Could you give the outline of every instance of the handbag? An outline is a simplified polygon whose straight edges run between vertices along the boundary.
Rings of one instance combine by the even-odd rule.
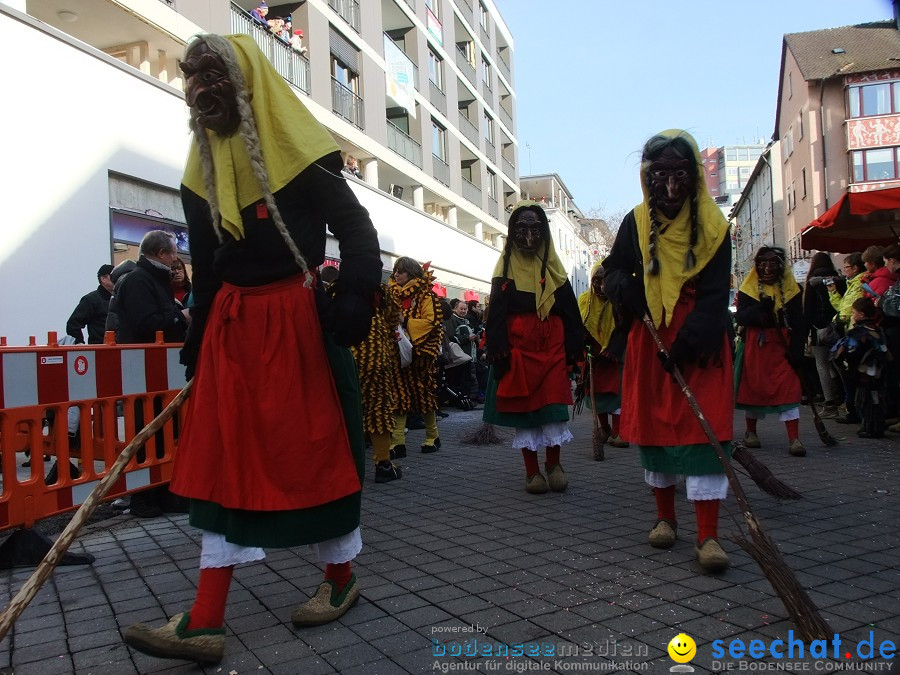
[[[818,344],[822,346],[831,347],[835,345],[844,335],[843,325],[837,319],[833,319],[828,325],[823,328],[816,329],[816,333]]]
[[[897,282],[887,289],[881,298],[880,307],[883,314],[890,317],[896,318],[900,317],[900,282]]]
[[[413,359],[413,346],[409,336],[402,326],[397,328],[399,335],[398,346],[400,357],[400,364],[401,368],[406,368],[410,366]]]
[[[465,352],[459,344],[451,341],[449,344],[449,362],[445,365],[445,369],[450,369],[471,361],[471,356]]]

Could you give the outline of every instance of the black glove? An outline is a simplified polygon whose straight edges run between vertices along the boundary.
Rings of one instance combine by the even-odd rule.
[[[322,324],[325,330],[330,332],[337,345],[344,347],[356,346],[367,338],[370,331],[373,312],[373,299],[369,297],[364,297],[353,291],[344,291],[336,294],[328,303],[322,316]]]
[[[180,352],[180,361],[185,367],[185,378],[188,381],[194,377],[197,362],[199,354],[199,345],[186,342]]]
[[[495,360],[492,364],[494,377],[498,382],[510,369],[510,356],[506,356]]]
[[[695,358],[694,349],[683,339],[677,338],[668,351],[668,358],[662,352],[658,353],[664,368],[668,373],[673,373],[676,366],[682,371],[686,363],[694,362]]]
[[[774,310],[775,304],[774,299],[768,296],[765,296],[760,300],[758,308],[758,315],[760,323],[763,327],[770,327],[776,325],[776,319]]]
[[[632,281],[624,289],[621,296],[621,304],[635,317],[641,320],[648,312],[645,295],[640,285],[636,282]]]

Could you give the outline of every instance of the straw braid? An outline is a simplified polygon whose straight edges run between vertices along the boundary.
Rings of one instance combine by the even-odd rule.
[[[240,120],[239,132],[249,156],[251,166],[262,190],[264,199],[274,223],[305,277],[304,285],[309,287],[314,283],[306,261],[298,248],[283,219],[270,187],[268,173],[265,165],[254,114],[250,102],[250,96],[243,73],[240,69],[233,47],[227,39],[217,35],[207,35],[199,39],[222,58],[236,91],[236,99]],[[214,171],[208,140],[204,133],[199,139],[200,153],[204,174],[204,181],[210,195],[215,194],[215,190],[210,190],[210,184],[214,185]],[[221,216],[214,198],[210,197],[209,201],[218,238],[222,242],[221,225]],[[193,118],[192,110],[192,129],[197,125]],[[206,157],[203,149],[206,144]]]
[[[650,260],[648,266],[648,273],[652,276],[658,276],[661,270],[661,265],[658,256],[658,245],[660,225],[656,210],[656,201],[652,190],[648,190],[648,200],[649,214],[651,225],[649,239],[649,250]],[[649,187],[649,173],[648,175],[648,189]]]

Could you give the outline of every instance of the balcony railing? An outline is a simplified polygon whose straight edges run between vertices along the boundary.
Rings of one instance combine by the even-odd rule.
[[[474,67],[469,61],[468,57],[464,51],[457,46],[456,55],[455,57],[457,65],[471,84],[474,86],[476,85],[476,72]]]
[[[388,147],[396,153],[419,168],[422,168],[422,149],[420,144],[388,120],[387,123],[387,133]]]
[[[499,110],[500,117],[510,132],[514,132],[512,116],[502,105],[499,105],[494,109]]]
[[[488,211],[491,216],[499,220],[499,207],[498,202],[495,198],[488,196]]]
[[[363,100],[350,89],[333,77],[332,78],[332,106],[333,112],[360,129],[365,129]]]
[[[445,161],[433,154],[432,159],[433,175],[435,179],[448,187],[450,186],[450,170],[449,166]]]
[[[310,94],[310,67],[309,60],[256,22],[237,5],[231,4],[231,29],[233,33],[247,34],[251,36],[281,76],[291,84],[305,93]]]
[[[444,93],[433,81],[429,80],[430,90],[430,101],[443,115],[447,116],[447,109],[446,96]]]
[[[465,137],[477,147],[479,146],[478,131],[474,124],[460,112],[459,115],[459,127]]]
[[[494,107],[493,102],[493,91],[490,85],[487,82],[483,81],[481,83],[481,89],[482,95],[491,107]]]
[[[336,12],[358,33],[360,32],[360,10],[358,0],[328,0],[329,6]]]
[[[512,81],[511,80],[511,71],[510,67],[499,51],[497,53],[497,58],[495,62],[503,75],[508,82]]]
[[[481,208],[482,196],[482,190],[479,188],[463,176],[461,176],[462,180],[462,193],[463,197],[477,206]]]
[[[465,19],[466,17],[467,22],[471,23],[473,18],[473,9],[471,3],[467,0],[459,0],[458,5],[461,11],[463,10],[467,10],[467,13],[463,12]]]
[[[486,47],[490,48],[491,41],[490,36],[488,32],[483,25],[479,25],[482,41]]]
[[[493,142],[485,137],[485,154],[491,162],[496,163],[496,148]]]
[[[515,168],[512,162],[507,159],[506,157],[502,157],[502,164],[504,173],[509,177],[514,179],[516,174],[515,172]]]

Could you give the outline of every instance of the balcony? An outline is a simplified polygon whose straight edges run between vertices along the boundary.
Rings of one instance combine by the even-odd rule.
[[[491,42],[490,36],[486,28],[482,25],[479,26],[482,42],[489,51]]]
[[[490,106],[492,108],[494,107],[493,100],[493,91],[489,83],[482,81],[481,84],[481,93],[485,100]]]
[[[495,61],[496,64],[503,75],[507,82],[511,82],[511,71],[510,67],[504,58],[498,50],[497,57]]]
[[[514,164],[505,157],[502,157],[502,164],[503,170],[506,175],[512,179],[515,179],[516,174]]]
[[[350,89],[333,77],[332,78],[332,111],[361,130],[365,128],[363,100]]]
[[[478,130],[473,123],[460,112],[459,117],[459,127],[465,137],[477,147],[479,147],[479,137]]]
[[[245,34],[251,36],[281,76],[291,84],[306,94],[310,94],[310,64],[308,59],[256,23],[239,7],[231,5],[231,29],[233,33]]]
[[[436,180],[448,187],[450,186],[450,169],[448,164],[444,160],[433,154],[432,158],[433,176]]]
[[[496,163],[496,148],[493,142],[489,139],[485,138],[485,154],[492,163]]]
[[[429,100],[445,117],[447,114],[447,109],[446,96],[444,93],[433,81],[429,80],[430,90],[430,95]]]
[[[417,10],[416,4],[415,0],[404,0],[407,5],[412,9],[412,10],[414,14]]]
[[[337,13],[358,33],[360,32],[360,10],[358,0],[328,0],[329,6]]]
[[[473,9],[471,3],[467,0],[458,0],[457,4],[460,10],[467,22],[472,23],[473,17]]]
[[[421,169],[422,167],[422,150],[421,145],[407,134],[397,127],[389,120],[387,120],[387,133],[388,147],[393,151],[411,163]]]
[[[409,64],[413,72],[413,85],[415,89],[421,91],[419,85],[419,71],[418,67],[406,53],[398,47],[402,53],[406,60]],[[393,41],[387,33],[383,33],[385,38],[393,43]]]
[[[511,114],[501,105],[499,105],[494,109],[499,111],[500,117],[503,122],[507,128],[510,132],[514,132],[513,120]]]
[[[482,190],[479,188],[463,176],[461,176],[462,180],[462,194],[464,198],[480,208],[481,208],[482,196]]]
[[[488,211],[491,216],[499,221],[499,208],[498,201],[489,195],[488,200]]]
[[[470,62],[464,50],[457,47],[456,54],[456,63],[459,68],[468,81],[474,86],[476,86],[476,72],[474,67]]]

